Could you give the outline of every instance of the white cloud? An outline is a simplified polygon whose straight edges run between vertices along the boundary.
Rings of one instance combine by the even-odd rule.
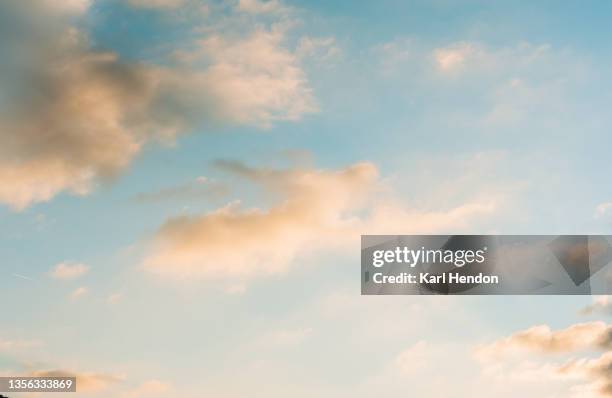
[[[315,112],[317,108],[304,73],[299,66],[297,56],[282,47],[283,34],[281,30],[266,31],[258,30],[244,40],[229,40],[221,36],[213,36],[200,42],[200,49],[203,55],[210,57],[212,63],[206,72],[207,89],[223,104],[219,111],[227,118],[235,118],[240,124],[252,124],[268,128],[272,122],[280,120],[296,120],[305,114]]]
[[[81,277],[89,271],[90,267],[84,264],[80,263],[75,263],[63,262],[56,265],[49,273],[50,276],[56,279],[65,279],[63,280],[71,279],[75,279]]]
[[[487,46],[479,42],[462,41],[453,43],[446,46],[435,48],[431,52],[435,64],[441,73],[470,73],[474,74],[485,73],[489,74],[503,72],[510,69],[516,74],[521,74],[538,65],[541,62],[548,62],[554,54],[548,44],[536,45],[526,42],[513,46],[497,48]]]

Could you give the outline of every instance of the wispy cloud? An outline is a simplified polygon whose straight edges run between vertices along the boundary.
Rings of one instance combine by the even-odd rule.
[[[489,345],[479,348],[478,352],[483,355],[492,356],[497,356],[516,352],[521,350],[532,351],[547,353],[556,353],[573,352],[578,350],[599,349],[607,349],[612,348],[612,327],[603,322],[595,322],[576,324],[562,330],[557,331],[553,331],[546,325],[536,326],[529,329],[512,335]]]
[[[240,162],[220,161],[217,166],[252,182],[277,198],[277,203],[266,209],[242,209],[239,203],[233,203],[206,214],[171,218],[159,228],[142,263],[145,269],[162,275],[180,278],[197,277],[209,279],[231,279],[235,282],[256,277],[286,272],[299,256],[352,247],[360,233],[384,233],[416,231],[423,233],[457,228],[477,216],[483,216],[495,212],[497,205],[493,199],[480,199],[443,211],[424,211],[403,205],[392,194],[380,195],[386,190],[373,163],[363,162],[338,170],[324,170],[299,168],[280,170],[250,167]]]
[[[89,293],[89,289],[86,287],[78,287],[72,292],[70,296],[71,300],[77,300],[83,297]]]
[[[158,380],[150,380],[145,382],[144,382],[133,390],[130,390],[120,395],[121,398],[137,398],[160,397],[167,397],[172,388],[170,384],[162,382]]]
[[[128,4],[134,7],[140,8],[161,9],[173,9],[181,6],[185,4],[187,0],[127,0]]]
[[[609,296],[598,296],[594,297],[593,304],[587,306],[581,310],[581,313],[585,315],[600,314],[605,314],[612,315],[612,301]]]
[[[600,204],[596,206],[595,213],[596,218],[612,218],[612,202],[606,202]]]
[[[587,380],[589,384],[573,386],[574,397],[587,397],[600,398],[612,396],[612,387],[610,370],[612,363],[612,326],[600,321],[572,325],[565,329],[553,332],[547,325],[537,326],[517,333],[488,345],[479,347],[476,351],[477,357],[484,361],[490,369],[506,369],[504,373],[524,376],[528,374],[537,376],[531,380],[556,377],[567,380]],[[549,364],[539,365],[532,363],[528,366],[523,362],[516,366],[508,368],[503,362],[510,354],[514,356],[521,353],[531,352],[541,354],[572,354],[583,351],[586,357],[581,359],[571,358],[563,364]],[[603,352],[597,359],[588,357],[588,351]]]
[[[161,202],[171,200],[184,200],[203,199],[220,200],[227,196],[229,192],[229,188],[225,185],[215,181],[211,181],[204,177],[199,177],[185,184],[165,188],[152,192],[144,192],[139,194],[134,197],[135,201],[142,203],[150,203]]]
[[[76,279],[86,274],[90,269],[90,267],[82,263],[62,262],[53,267],[49,274],[52,278],[57,279],[61,279],[65,280]]]
[[[32,371],[28,374],[33,377],[75,377],[77,382],[78,391],[85,393],[94,393],[104,391],[113,385],[122,381],[123,377],[108,374],[84,372],[77,372],[69,370],[59,369],[53,369],[51,370],[38,370]]]

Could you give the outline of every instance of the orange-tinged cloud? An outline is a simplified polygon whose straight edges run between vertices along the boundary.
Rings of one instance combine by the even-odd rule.
[[[177,135],[223,123],[268,127],[277,120],[295,120],[317,108],[296,54],[284,46],[285,31],[259,28],[242,36],[229,39],[218,33],[203,36],[191,50],[178,57],[179,61],[163,66],[123,61],[117,54],[92,49],[86,33],[74,28],[67,15],[79,15],[75,10],[87,6],[87,1],[73,1],[61,8],[46,0],[37,0],[31,3],[0,2],[0,11],[10,23],[0,23],[0,42],[7,62],[0,67],[0,84],[3,88],[0,98],[0,170],[0,201],[18,210],[35,203],[49,200],[61,192],[83,195],[90,192],[99,184],[114,178],[128,166],[144,144],[153,140],[173,141]]]
[[[489,345],[483,346],[478,349],[478,354],[492,357],[524,350],[546,353],[565,353],[579,350],[608,349],[612,348],[612,326],[607,325],[605,322],[597,321],[598,322],[581,323],[573,325],[565,329],[557,331],[553,331],[549,326],[545,325],[535,326],[529,329],[514,334],[506,338],[497,341]]]
[[[254,209],[242,210],[234,203],[213,212],[199,216],[186,216],[169,219],[157,232],[151,253],[144,260],[145,268],[159,273],[185,277],[195,275],[206,277],[224,276],[249,277],[259,273],[271,274],[285,271],[298,252],[310,246],[318,247],[351,225],[351,220],[345,216],[373,184],[377,175],[377,170],[371,163],[361,163],[339,171],[302,170],[280,171],[261,171],[247,168],[245,172],[287,197],[283,202],[267,210]]]
[[[581,313],[585,315],[589,315],[597,313],[608,314],[608,315],[612,314],[612,301],[609,296],[599,296],[594,298],[594,300],[592,304],[582,309]]]
[[[592,358],[588,357],[579,359],[572,358],[561,365],[547,364],[541,368],[544,374],[548,373],[565,378],[586,380],[587,384],[574,386],[575,397],[603,398],[612,396],[612,327],[604,322],[594,322],[574,324],[563,330],[553,331],[547,325],[536,326],[485,346],[478,347],[476,353],[479,358],[497,366],[503,366],[502,358],[508,354],[516,354],[520,351],[534,352],[541,354],[571,354],[582,351],[597,351],[604,352],[599,358]],[[512,373],[518,371],[510,368],[507,372]]]
[[[103,391],[115,384],[121,382],[122,378],[112,375],[96,373],[82,373],[65,370],[58,369],[54,370],[40,370],[31,372],[29,376],[36,377],[76,377],[77,391],[84,393],[93,393]]]
[[[495,202],[473,202],[447,211],[423,212],[401,206],[398,201],[376,198],[384,189],[376,167],[371,163],[358,163],[339,170],[294,169],[284,170],[254,169],[237,162],[221,162],[219,166],[254,182],[280,197],[279,202],[267,209],[243,209],[237,202],[206,214],[171,218],[159,228],[143,261],[144,268],[161,275],[182,278],[199,277],[213,279],[243,279],[286,272],[302,255],[354,246],[360,234],[393,233],[427,233],[464,227],[478,217],[492,213],[496,209]]]
[[[56,265],[48,274],[53,278],[58,279],[75,279],[83,275],[88,272],[90,267],[84,264],[80,263],[75,263],[63,262]]]

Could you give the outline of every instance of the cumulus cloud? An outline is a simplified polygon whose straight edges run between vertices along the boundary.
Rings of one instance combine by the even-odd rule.
[[[75,263],[63,262],[56,265],[49,273],[50,276],[56,279],[75,279],[82,276],[89,271],[90,267],[84,264],[80,263]]]
[[[319,250],[336,250],[354,244],[360,233],[386,233],[419,231],[425,233],[464,227],[470,219],[492,213],[496,208],[495,203],[486,201],[470,203],[446,211],[424,212],[400,206],[399,201],[376,199],[384,189],[376,167],[370,163],[358,163],[339,170],[324,170],[300,168],[281,170],[251,168],[239,162],[222,161],[218,166],[253,182],[278,199],[269,209],[245,209],[238,203],[233,203],[206,214],[171,218],[156,232],[143,262],[144,268],[162,275],[183,278],[195,276],[214,279],[246,279],[258,276],[282,273],[288,270],[298,257]]]
[[[279,120],[295,120],[317,108],[297,56],[284,45],[285,30],[260,27],[241,36],[229,38],[217,33],[203,35],[177,63],[163,66],[123,61],[116,53],[93,50],[86,33],[75,28],[72,21],[78,5],[86,8],[87,2],[72,1],[61,7],[55,6],[56,2],[38,0],[34,3],[4,2],[0,5],[0,41],[7,60],[0,68],[0,83],[4,87],[0,97],[0,178],[5,182],[0,189],[0,201],[20,210],[33,203],[47,201],[64,190],[80,196],[91,192],[97,184],[114,178],[126,168],[146,143],[152,140],[172,140],[179,134],[220,123],[245,124],[266,127]]]
[[[303,72],[299,66],[296,55],[282,47],[281,43],[284,38],[284,29],[274,29],[270,31],[258,30],[245,40],[232,41],[218,35],[207,38],[199,43],[200,54],[209,57],[213,62],[206,72],[206,78],[210,91],[222,104],[219,111],[224,118],[236,118],[237,123],[250,124],[268,127],[276,120],[296,120],[304,114],[314,112],[317,108]]]

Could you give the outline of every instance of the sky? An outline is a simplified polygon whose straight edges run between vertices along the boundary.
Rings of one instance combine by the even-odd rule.
[[[457,0],[404,1],[156,0],[7,0],[0,5],[0,254],[0,373],[6,375],[77,375],[80,397],[365,397],[373,394],[474,397],[612,397],[610,302],[607,297],[462,297],[360,296],[359,236],[363,234],[610,234],[612,228],[611,146],[609,22],[611,3],[598,1],[576,3]]]

